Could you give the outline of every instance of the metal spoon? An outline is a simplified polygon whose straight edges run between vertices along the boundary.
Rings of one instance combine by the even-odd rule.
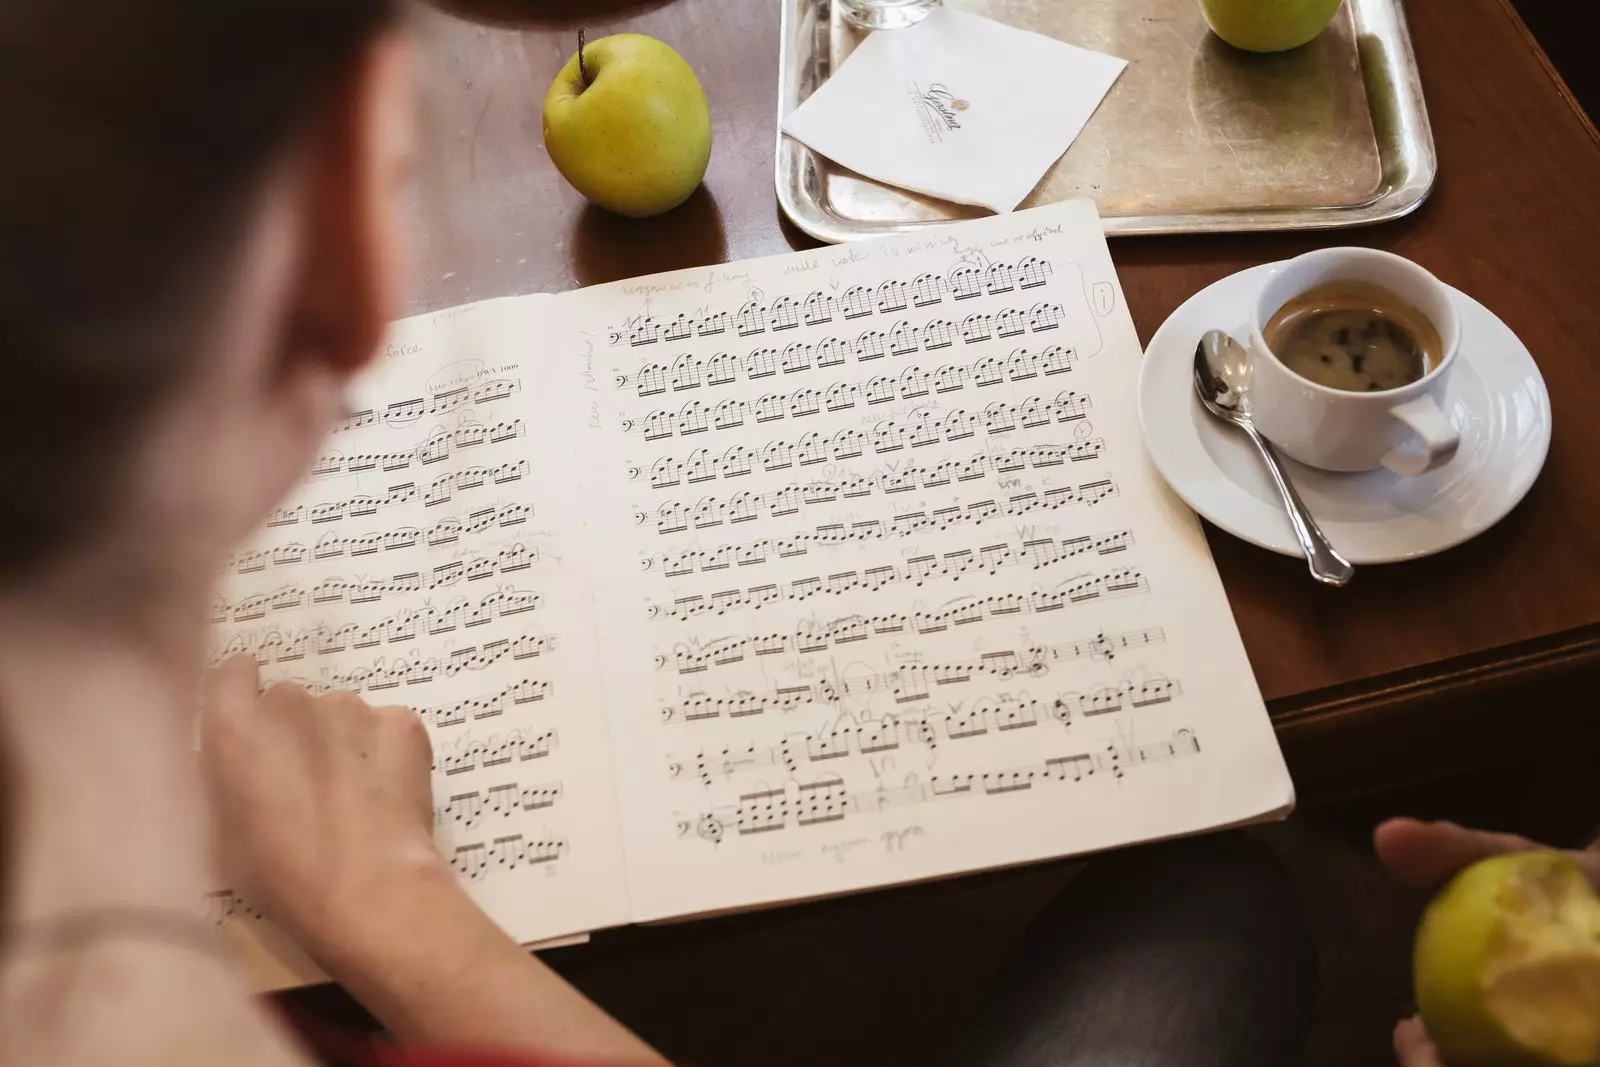
[[[1342,586],[1349,583],[1355,568],[1335,551],[1312,517],[1284,472],[1273,446],[1255,429],[1250,415],[1249,392],[1252,374],[1251,357],[1247,350],[1224,331],[1213,330],[1206,333],[1197,347],[1194,360],[1194,381],[1198,396],[1209,413],[1243,431],[1257,447],[1281,495],[1290,520],[1314,579],[1327,585]]]

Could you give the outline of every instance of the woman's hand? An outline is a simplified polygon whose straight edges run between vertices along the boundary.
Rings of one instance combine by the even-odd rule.
[[[277,684],[260,693],[258,668],[252,657],[233,656],[207,678],[201,730],[202,763],[217,819],[222,866],[235,887],[328,969],[359,961],[372,939],[393,939],[400,910],[414,910],[413,898],[420,892],[462,896],[433,842],[429,738],[415,712],[401,706],[372,707],[350,692],[314,697],[296,685]]]
[[[260,695],[256,661],[241,655],[227,662],[207,680],[202,721],[202,761],[219,824],[223,867],[241,890],[400,1039],[442,1046],[471,1045],[632,1064],[662,1064],[656,1052],[511,940],[471,899],[433,846],[430,741],[416,713],[401,707],[372,707],[348,692],[314,698],[297,686],[276,685]]]
[[[1400,818],[1386,821],[1376,829],[1374,841],[1379,858],[1399,882],[1414,888],[1433,888],[1478,860],[1507,853],[1548,849],[1522,836],[1469,829],[1449,822],[1429,822]],[[1401,1067],[1445,1067],[1421,1019],[1414,1017],[1401,1021],[1394,1033],[1395,1051]],[[1600,888],[1600,851],[1592,850],[1570,853],[1587,871],[1591,880]]]

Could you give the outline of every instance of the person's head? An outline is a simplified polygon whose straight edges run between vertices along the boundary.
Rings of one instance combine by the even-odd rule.
[[[413,138],[409,77],[395,0],[5,0],[0,10],[0,356],[9,402],[0,423],[0,605],[47,606],[118,626],[174,605],[191,608],[232,543],[249,531],[301,473],[339,413],[344,384],[374,353],[400,296],[400,199]]]

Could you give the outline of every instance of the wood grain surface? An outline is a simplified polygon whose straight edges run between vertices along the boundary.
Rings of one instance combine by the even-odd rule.
[[[1412,0],[1407,6],[1439,156],[1440,179],[1430,200],[1412,217],[1376,228],[1320,234],[1122,239],[1111,247],[1142,339],[1191,293],[1237,269],[1332,244],[1365,244],[1408,256],[1493,308],[1524,340],[1547,378],[1556,432],[1545,472],[1526,500],[1492,532],[1425,562],[1362,570],[1347,590],[1321,589],[1306,579],[1302,565],[1207,531],[1250,657],[1305,795],[1338,796],[1600,731],[1591,693],[1600,665],[1600,140],[1504,0]],[[650,272],[785,252],[810,242],[782,220],[773,194],[778,4],[772,0],[678,0],[640,3],[449,0],[451,11],[419,14],[421,83],[430,141],[415,197],[417,281],[413,312],[504,294],[562,290]],[[543,147],[540,114],[548,83],[575,47],[580,22],[591,36],[635,30],[669,41],[698,70],[712,104],[715,144],[705,185],[683,208],[652,221],[622,220],[589,206],[556,174]],[[1364,758],[1376,746],[1413,754],[1387,763]]]

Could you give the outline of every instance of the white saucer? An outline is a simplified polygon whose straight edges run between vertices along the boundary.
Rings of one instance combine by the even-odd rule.
[[[1546,458],[1552,426],[1549,397],[1529,350],[1497,316],[1469,296],[1451,288],[1462,315],[1462,342],[1440,405],[1462,435],[1459,451],[1443,468],[1409,479],[1381,469],[1352,475],[1320,471],[1285,458],[1286,470],[1336,550],[1357,565],[1393,562],[1435,554],[1484,532],[1509,512],[1532,486]],[[1217,526],[1249,542],[1286,555],[1301,555],[1288,519],[1257,453],[1244,436],[1205,413],[1193,391],[1192,362],[1196,345],[1206,329],[1223,328],[1242,336],[1239,326],[1249,318],[1248,303],[1279,264],[1265,264],[1224,278],[1189,299],[1160,327],[1147,348],[1139,382],[1139,415],[1147,449],[1163,477],[1192,508]]]

